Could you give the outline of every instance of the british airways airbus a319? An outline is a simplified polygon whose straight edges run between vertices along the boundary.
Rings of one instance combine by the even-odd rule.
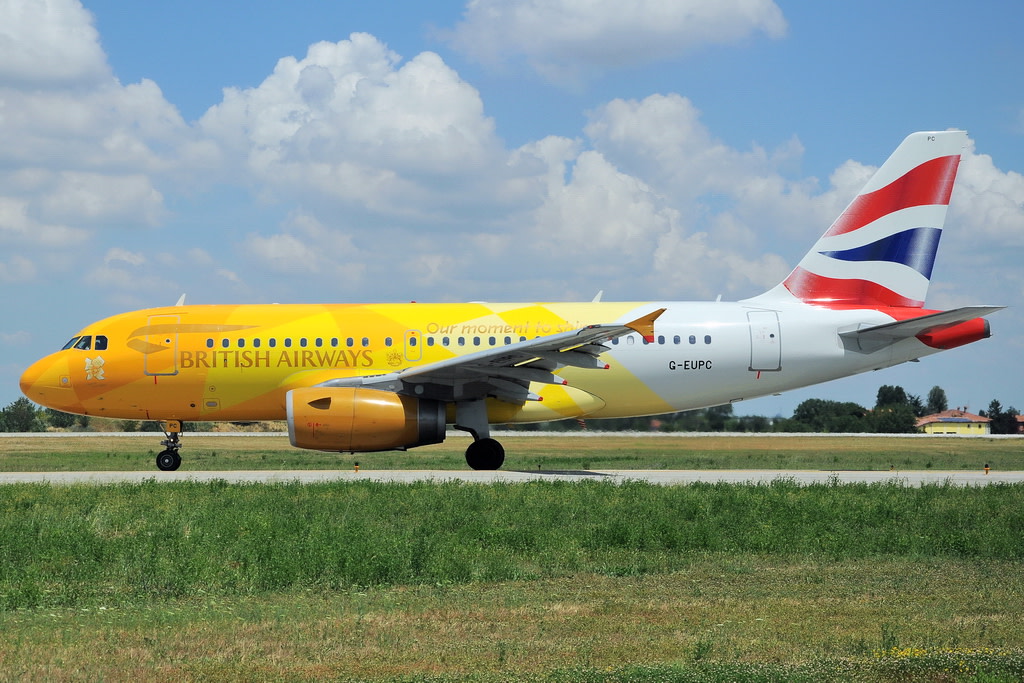
[[[465,456],[473,469],[497,469],[504,462],[504,447],[490,436],[491,424],[649,415],[699,408],[763,396],[902,363],[989,337],[986,315],[1002,307],[974,306],[944,311],[925,309],[925,300],[966,132],[917,132],[908,136],[783,282],[761,295],[736,302],[652,302],[256,305],[181,305],[123,313],[86,326],[60,350],[37,361],[20,378],[21,389],[33,402],[68,413],[164,422],[166,436],[155,464],[163,471],[180,467],[181,421],[286,420],[291,444],[300,448],[347,452],[405,449],[444,441],[447,424],[474,436]]]

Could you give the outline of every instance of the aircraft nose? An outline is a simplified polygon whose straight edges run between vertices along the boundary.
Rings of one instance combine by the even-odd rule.
[[[49,356],[35,362],[27,369],[22,374],[19,382],[22,393],[34,402],[40,405],[73,413],[79,402],[73,390],[66,360],[56,358]]]

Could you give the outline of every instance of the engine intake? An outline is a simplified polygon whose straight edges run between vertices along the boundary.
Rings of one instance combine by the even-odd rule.
[[[362,452],[401,449],[442,442],[445,436],[445,406],[443,402],[416,398],[380,390],[357,387],[309,387],[289,391],[286,398],[288,431],[291,444],[300,448],[330,451]]]

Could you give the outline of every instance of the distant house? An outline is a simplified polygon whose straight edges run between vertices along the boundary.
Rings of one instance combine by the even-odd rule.
[[[919,418],[916,423],[916,427],[926,433],[935,434],[983,435],[991,433],[990,422],[989,418],[970,413],[961,409],[952,409]]]
[[[1024,434],[1024,415],[1017,415],[1016,420],[1017,434]]]

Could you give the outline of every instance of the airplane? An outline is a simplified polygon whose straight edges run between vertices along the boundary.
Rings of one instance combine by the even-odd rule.
[[[465,454],[469,468],[492,471],[504,463],[504,446],[490,436],[490,425],[566,419],[654,415],[737,402],[899,364],[990,337],[987,315],[1003,306],[970,306],[944,311],[925,309],[924,303],[966,135],[965,131],[917,132],[907,137],[785,279],[766,293],[736,302],[604,302],[558,303],[425,303],[244,305],[177,305],[119,314],[86,326],[60,350],[32,364],[19,379],[23,393],[38,404],[73,414],[161,421],[166,435],[155,465],[166,472],[180,467],[181,422],[286,420],[292,446],[340,453],[402,450],[444,441],[448,424],[474,437]]]

